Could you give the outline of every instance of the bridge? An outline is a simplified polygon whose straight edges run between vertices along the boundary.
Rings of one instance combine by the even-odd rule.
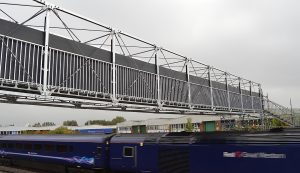
[[[68,10],[41,0],[31,0],[17,1],[7,0],[0,3],[0,101],[5,103],[26,104],[49,106],[68,107],[86,109],[100,109],[165,113],[210,113],[224,115],[251,115],[263,117],[275,117],[290,126],[294,125],[293,111],[271,101],[263,95],[261,84],[255,82],[203,63],[114,28],[108,26]]]

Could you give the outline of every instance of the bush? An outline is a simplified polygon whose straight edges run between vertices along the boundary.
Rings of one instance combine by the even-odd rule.
[[[78,132],[71,130],[67,129],[69,128],[63,127],[59,127],[54,130],[52,131],[49,131],[49,134],[77,134]]]

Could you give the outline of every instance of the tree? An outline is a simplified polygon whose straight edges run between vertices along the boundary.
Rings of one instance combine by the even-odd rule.
[[[187,132],[193,132],[194,128],[194,127],[192,123],[192,118],[187,118],[187,122],[185,130]]]
[[[43,127],[55,126],[55,123],[53,122],[45,122],[42,124],[42,128]]]
[[[38,123],[36,123],[31,127],[41,127],[41,125],[38,121]]]
[[[78,126],[78,124],[76,120],[68,120],[63,122],[63,126]]]
[[[112,125],[117,125],[115,124],[120,123],[126,121],[126,119],[124,117],[118,116],[116,117],[110,121],[102,120],[90,120],[85,123],[85,125],[105,125],[103,126]]]
[[[85,125],[112,125],[111,121],[101,120],[90,120],[86,122]]]
[[[49,131],[49,134],[77,134],[78,132],[71,130],[67,129],[69,128],[63,127],[59,127],[54,130],[52,131]]]
[[[111,120],[112,124],[117,125],[115,124],[121,123],[126,121],[126,119],[125,118],[121,116],[119,116],[115,117],[113,120],[112,118],[112,122]]]

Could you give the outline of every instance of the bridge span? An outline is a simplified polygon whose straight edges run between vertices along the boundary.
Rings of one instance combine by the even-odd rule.
[[[109,109],[154,112],[197,113],[205,112],[221,114],[255,114],[264,115],[266,104],[270,104],[263,95],[261,84],[202,63],[194,59],[185,56],[108,26],[60,7],[53,5],[41,0],[31,0],[17,1],[7,0],[0,3],[0,97],[2,102],[28,104],[96,109]],[[274,116],[270,113],[275,109],[268,109],[268,114]]]

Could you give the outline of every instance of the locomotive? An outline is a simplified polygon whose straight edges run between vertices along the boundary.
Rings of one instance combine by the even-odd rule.
[[[0,152],[1,162],[12,164],[22,164],[27,166],[31,165],[35,167],[45,168],[54,172],[67,172],[71,169],[77,169],[98,172],[117,172],[140,173],[216,173],[220,172],[225,173],[261,173],[266,172],[281,173],[285,172],[292,173],[300,172],[300,164],[297,163],[300,159],[300,129],[283,129],[264,132],[256,132],[252,133],[240,132],[227,132],[193,133],[184,132],[176,133],[142,134],[121,134],[99,135],[22,135],[0,136]]]

